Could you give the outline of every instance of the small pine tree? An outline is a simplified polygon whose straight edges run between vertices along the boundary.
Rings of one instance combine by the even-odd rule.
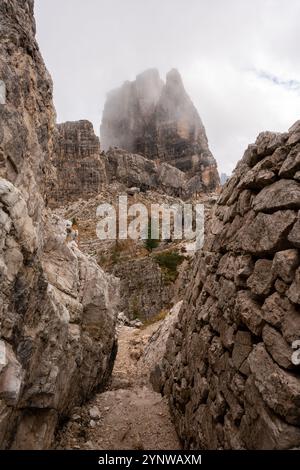
[[[145,246],[148,251],[151,252],[156,248],[159,246],[159,240],[155,239],[152,238],[152,230],[151,221],[149,221],[148,228],[148,236],[146,240],[145,241]]]

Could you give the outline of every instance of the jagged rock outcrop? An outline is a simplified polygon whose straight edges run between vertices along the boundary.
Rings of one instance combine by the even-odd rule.
[[[103,115],[101,130],[101,146],[106,150],[110,147],[118,147],[134,154],[140,154],[150,159],[165,162],[192,176],[197,175],[201,178],[201,182],[206,190],[215,190],[220,183],[215,160],[210,152],[205,130],[197,111],[185,90],[180,75],[177,70],[172,70],[168,73],[165,85],[160,78],[158,71],[151,69],[137,76],[135,82],[125,82],[121,88],[111,92],[108,96]]]
[[[230,180],[226,184],[215,208],[210,227],[211,235],[206,238],[204,249],[197,255],[191,282],[187,290],[178,320],[169,337],[163,364],[161,390],[167,395],[179,434],[187,448],[218,449],[287,449],[300,447],[300,368],[293,359],[293,342],[300,339],[300,218],[300,184],[299,180],[300,160],[300,120],[286,134],[262,133],[254,145],[250,145]]]
[[[108,187],[112,183],[119,183],[127,188],[136,187],[142,191],[151,190],[156,190],[173,196],[187,199],[194,195],[207,191],[200,175],[191,177],[177,168],[165,162],[154,161],[137,154],[131,154],[122,149],[114,148],[105,153],[100,151],[100,142],[94,132],[92,124],[88,121],[76,121],[59,124],[54,134],[54,150],[51,162],[55,168],[47,180],[47,202],[50,207],[55,208],[80,199],[88,199],[99,194],[103,189]]]
[[[102,271],[95,262],[83,255],[73,242],[67,243],[65,222],[53,217],[45,209],[44,198],[48,180],[55,176],[50,163],[55,125],[55,115],[52,103],[52,84],[43,62],[36,42],[32,0],[2,0],[0,4],[0,76],[6,87],[6,102],[0,105],[0,448],[29,449],[43,449],[51,446],[55,429],[60,419],[68,416],[73,406],[82,403],[96,388],[104,386],[111,371],[115,352],[115,335],[117,288],[116,280]]]
[[[93,126],[89,121],[83,120],[82,121],[68,122],[57,125],[57,131],[55,135],[54,156],[53,154],[52,162],[56,169],[56,174],[54,179],[48,183],[48,203],[52,206],[58,206],[80,198],[87,199],[99,193],[104,185],[107,181],[104,158],[101,156],[99,139],[94,132]]]
[[[132,154],[128,153],[123,150],[114,148],[108,151],[104,156],[107,178],[108,182],[118,182],[123,183],[127,188],[138,187],[141,191],[156,190],[169,195],[186,199],[198,193],[199,194],[206,191],[201,178],[197,176],[190,178],[186,174],[175,167],[167,163],[156,162],[137,154]]]

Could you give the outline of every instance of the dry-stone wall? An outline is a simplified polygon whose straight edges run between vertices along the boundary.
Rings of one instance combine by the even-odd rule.
[[[168,396],[179,434],[187,448],[218,449],[284,449],[300,447],[300,369],[292,359],[294,342],[300,338],[300,120],[286,134],[261,133],[254,145],[250,145],[232,177],[226,184],[215,208],[204,250],[197,256],[191,283],[187,290],[177,323],[169,337],[163,367],[162,392]]]

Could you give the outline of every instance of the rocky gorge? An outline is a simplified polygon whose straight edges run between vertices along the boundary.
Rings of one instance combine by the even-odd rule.
[[[209,148],[204,126],[185,89],[179,71],[171,69],[164,83],[155,69],[148,70],[109,94],[103,114],[100,140],[89,121],[83,120],[57,124],[53,101],[52,82],[35,40],[34,0],[3,0],[0,4],[0,82],[2,93],[0,103],[0,449],[137,449],[300,449],[300,378],[296,347],[300,332],[300,120],[285,133],[262,132],[248,149],[221,190],[216,162]],[[178,240],[104,241],[97,238],[95,216],[98,205],[104,202],[116,205],[120,194],[126,195],[130,204],[167,204],[202,203],[205,208],[205,244],[200,251],[189,251],[187,242]]]

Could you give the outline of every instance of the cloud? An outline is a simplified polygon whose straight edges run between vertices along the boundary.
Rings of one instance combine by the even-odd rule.
[[[269,72],[262,70],[258,71],[254,70],[254,72],[257,76],[259,78],[267,80],[271,82],[275,85],[277,85],[285,88],[288,90],[295,92],[300,93],[300,81],[291,79],[284,79],[273,74]]]
[[[283,4],[282,0],[172,0],[152,0],[148,2],[139,0],[54,0],[36,0],[35,4],[39,45],[54,81],[55,103],[60,121],[88,118],[92,121],[98,133],[106,95],[111,90],[121,85],[123,81],[134,79],[137,74],[148,68],[157,67],[163,77],[167,71],[174,67],[180,71],[186,88],[198,110],[205,125],[211,148],[219,164],[220,170],[228,173],[232,171],[249,143],[254,141],[258,133],[264,130],[285,131],[300,117],[300,97],[297,85],[300,81],[299,28],[300,0],[290,0]]]

